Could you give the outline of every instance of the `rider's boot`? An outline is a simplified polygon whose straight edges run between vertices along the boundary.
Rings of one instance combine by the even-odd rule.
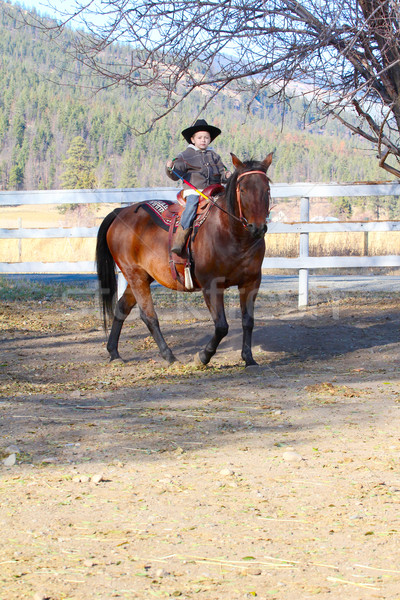
[[[171,251],[180,256],[181,258],[185,251],[185,246],[188,238],[191,232],[191,228],[183,229],[181,225],[179,225],[176,232],[174,236],[173,243]]]

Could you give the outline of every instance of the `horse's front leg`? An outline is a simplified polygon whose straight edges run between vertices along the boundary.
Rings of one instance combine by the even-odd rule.
[[[239,290],[240,294],[240,301],[242,317],[243,340],[242,343],[242,351],[241,355],[246,367],[259,364],[254,359],[252,353],[252,336],[254,325],[254,306],[259,287],[259,281],[257,286],[253,283],[251,287],[242,288]]]
[[[226,319],[224,305],[224,290],[220,289],[216,286],[211,286],[211,289],[203,289],[203,294],[205,301],[213,319],[215,327],[214,335],[203,350],[196,356],[203,365],[207,365],[214,354],[215,354],[219,344],[223,338],[227,335],[229,327]]]

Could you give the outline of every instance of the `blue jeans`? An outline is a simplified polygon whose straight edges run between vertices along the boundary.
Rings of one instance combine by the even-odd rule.
[[[199,201],[199,195],[195,194],[192,194],[186,197],[186,205],[181,217],[181,225],[183,229],[188,229],[192,224],[195,218]]]

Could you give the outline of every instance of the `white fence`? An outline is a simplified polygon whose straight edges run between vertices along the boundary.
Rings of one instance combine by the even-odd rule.
[[[348,222],[309,222],[309,198],[384,196],[400,196],[400,183],[334,184],[296,183],[298,184],[272,184],[271,189],[272,199],[301,197],[300,222],[290,223],[271,222],[267,228],[270,233],[300,233],[299,256],[295,258],[272,257],[264,259],[263,268],[270,269],[299,269],[299,306],[306,306],[308,302],[308,278],[310,269],[362,267],[400,267],[400,247],[398,254],[385,256],[309,257],[309,232],[355,232],[400,231],[400,221]],[[23,205],[112,203],[125,205],[148,199],[175,199],[177,190],[170,188],[145,188],[110,190],[70,190],[18,192],[0,192],[0,206],[16,206]],[[94,260],[73,262],[36,262],[0,263],[0,274],[37,273],[95,273]],[[75,227],[71,228],[0,229],[0,239],[65,238],[91,238],[97,235],[98,227]]]

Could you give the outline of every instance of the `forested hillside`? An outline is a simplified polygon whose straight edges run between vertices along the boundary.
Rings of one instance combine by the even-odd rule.
[[[192,123],[202,103],[201,95],[159,123],[150,134],[136,136],[134,131],[143,128],[147,111],[152,111],[152,90],[145,90],[140,94],[125,88],[111,88],[95,93],[96,82],[86,74],[82,77],[79,66],[71,63],[64,52],[46,41],[40,32],[23,24],[14,7],[6,2],[0,1],[0,189],[54,189],[66,186],[66,160],[73,140],[80,136],[86,143],[94,173],[93,185],[99,187],[163,186],[171,184],[164,172],[164,163],[168,156],[172,158],[185,146],[179,132]],[[228,92],[219,96],[202,116],[222,129],[223,133],[214,145],[228,165],[230,150],[242,158],[250,157],[263,158],[270,150],[275,152],[271,174],[274,182],[313,181],[349,181],[387,179],[387,175],[381,171],[371,153],[359,138],[354,138],[336,120],[321,126],[312,110],[305,113],[303,99],[288,100],[282,125],[282,108],[265,95],[258,97],[249,114],[247,110],[247,98]],[[127,49],[122,46],[112,47],[113,60],[124,60]],[[66,39],[74,33],[70,31],[65,33]]]

